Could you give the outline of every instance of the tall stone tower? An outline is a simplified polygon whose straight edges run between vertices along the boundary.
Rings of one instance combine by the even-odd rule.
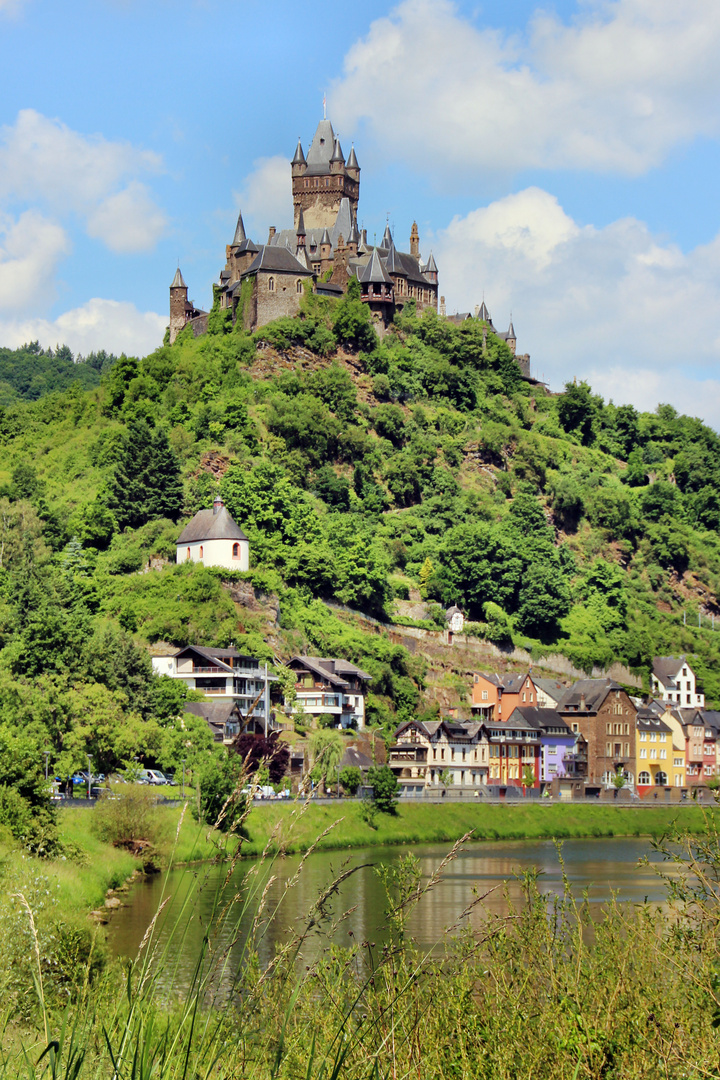
[[[177,336],[186,324],[188,304],[188,288],[185,284],[179,266],[170,287],[170,306],[169,337],[170,345],[174,342]]]
[[[359,198],[360,168],[353,147],[346,163],[338,139],[329,120],[323,118],[318,125],[306,158],[300,140],[291,163],[294,210],[294,221],[296,230],[302,210],[306,229],[333,228],[342,199],[348,197],[352,210],[352,217],[356,216]]]

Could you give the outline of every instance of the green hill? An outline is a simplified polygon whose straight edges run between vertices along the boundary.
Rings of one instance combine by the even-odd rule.
[[[83,757],[82,716],[102,710],[108,726],[128,724],[127,743],[156,758],[176,702],[148,673],[147,643],[234,642],[270,659],[300,650],[345,655],[374,674],[369,718],[390,728],[400,716],[433,703],[426,689],[426,660],[409,652],[377,624],[391,622],[409,596],[426,601],[421,626],[441,627],[443,606],[460,603],[470,618],[470,635],[527,649],[540,667],[543,655],[561,653],[582,670],[619,661],[646,679],[653,654],[688,653],[709,701],[720,701],[720,639],[710,626],[720,590],[720,445],[715,431],[663,404],[652,414],[604,402],[583,382],[557,395],[522,379],[508,348],[473,319],[459,327],[434,315],[404,314],[381,343],[353,290],[340,302],[307,296],[300,318],[280,320],[249,338],[214,311],[207,336],[195,339],[188,330],[144,359],[107,358],[98,386],[85,389],[80,380],[30,401],[13,400],[0,411],[0,697],[3,719],[23,728],[38,754],[45,739],[69,761]],[[174,542],[181,524],[218,491],[251,540],[251,572],[242,576],[174,563]],[[466,670],[452,671],[452,655],[443,659],[445,683],[460,693]],[[363,623],[340,604],[377,620]]]

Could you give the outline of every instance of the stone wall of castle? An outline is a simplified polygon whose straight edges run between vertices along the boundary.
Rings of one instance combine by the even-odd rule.
[[[247,306],[252,307],[253,327],[260,327],[278,318],[286,316],[291,317],[297,315],[303,292],[303,279],[288,273],[276,272],[268,275],[264,274],[257,275],[252,304]],[[271,279],[274,285],[273,289],[268,288]],[[298,280],[301,284],[298,292]]]
[[[294,228],[298,227],[300,210],[302,209],[306,229],[319,228],[333,229],[342,198],[347,196],[354,212],[357,213],[359,194],[359,184],[347,176],[330,176],[328,177],[293,178]],[[325,187],[325,179],[329,181]],[[307,182],[307,188],[303,186]]]

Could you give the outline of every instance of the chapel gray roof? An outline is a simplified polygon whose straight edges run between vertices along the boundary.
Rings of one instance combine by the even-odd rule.
[[[509,327],[506,335],[505,336],[506,340],[511,338],[516,340],[516,336],[511,316]]]
[[[299,136],[295,153],[291,162],[292,165],[301,164],[305,164],[306,161],[301,142],[301,138]]]
[[[433,272],[437,273],[437,266],[432,252],[431,250],[428,260],[423,269],[425,273]]]
[[[186,287],[186,283],[185,283],[178,265],[175,275],[171,284],[170,288],[182,287]]]
[[[260,250],[242,276],[262,271],[286,272],[306,275],[311,272],[298,261],[294,254],[287,247],[278,245],[264,245]]]
[[[307,166],[306,175],[315,175],[329,172],[329,165],[335,142],[335,134],[329,120],[323,118],[319,123],[309,148],[307,156]]]
[[[451,607],[446,610],[446,616],[450,617],[455,614],[463,614],[460,608],[456,605],[452,605]]]
[[[679,657],[666,656],[662,657],[654,657],[652,670],[657,679],[665,685],[674,684],[675,678],[680,670],[687,662],[684,655]]]
[[[387,284],[392,284],[392,280],[387,273],[383,265],[377,248],[373,248],[370,258],[366,264],[358,274],[358,280],[362,283],[374,283],[383,282]]]
[[[568,689],[557,706],[562,711],[578,709],[584,697],[586,711],[595,711],[599,708],[609,692],[623,689],[620,685],[610,678],[590,679],[579,680]]]
[[[340,161],[344,163],[345,159],[341,149],[339,138],[337,135],[335,139],[332,157],[329,159],[333,162]]]
[[[247,540],[248,538],[234,520],[226,507],[222,506],[216,513],[213,508],[198,511],[181,533],[176,542],[179,545],[213,539],[230,539]]]
[[[238,246],[247,239],[241,212],[239,212],[234,237],[232,244],[233,247]]]
[[[351,152],[346,164],[348,168],[360,169],[354,147],[354,142],[351,146]]]

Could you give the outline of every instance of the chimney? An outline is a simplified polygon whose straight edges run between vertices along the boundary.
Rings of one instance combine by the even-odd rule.
[[[580,711],[586,711],[587,709],[585,694],[581,692],[580,699]]]
[[[480,311],[480,306],[476,304],[475,307],[475,318],[478,318]]]
[[[440,300],[440,308],[439,313],[441,317],[446,317],[446,306],[445,297],[441,295]]]
[[[213,514],[217,515],[224,505],[223,499],[218,495],[214,498],[213,507]]]
[[[276,228],[275,226],[271,226],[269,230],[268,244],[270,244],[272,241],[276,233]]]

